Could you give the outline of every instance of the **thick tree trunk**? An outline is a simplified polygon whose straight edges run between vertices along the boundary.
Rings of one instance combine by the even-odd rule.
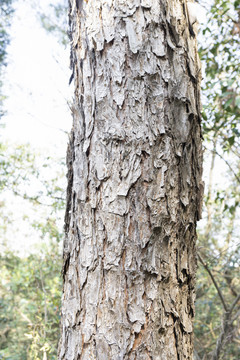
[[[196,222],[200,216],[202,159],[200,120],[199,80],[200,72],[195,39],[188,31],[185,0],[70,0],[70,22],[72,38],[72,64],[75,82],[75,102],[73,112],[73,126],[68,153],[68,199],[66,215],[66,238],[64,246],[64,282],[62,312],[62,331],[59,349],[59,360],[103,360],[192,359],[193,343],[193,333],[192,322],[194,314],[196,256],[195,252],[196,232]]]

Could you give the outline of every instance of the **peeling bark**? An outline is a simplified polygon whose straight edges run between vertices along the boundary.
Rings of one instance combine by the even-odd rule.
[[[202,158],[200,116],[200,69],[195,38],[190,36],[185,10],[185,0],[78,0],[70,0],[70,30],[72,38],[71,64],[75,83],[75,99],[73,115],[73,127],[68,154],[68,203],[66,213],[66,238],[64,246],[64,264],[63,268],[64,284],[62,306],[62,330],[59,348],[59,360],[118,360],[122,359],[137,360],[192,359],[193,345],[193,335],[192,322],[194,314],[196,258],[196,222],[200,218],[202,197]]]

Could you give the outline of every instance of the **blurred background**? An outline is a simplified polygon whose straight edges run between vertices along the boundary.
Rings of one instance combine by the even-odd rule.
[[[57,346],[59,334],[63,226],[66,186],[66,168],[65,157],[71,124],[71,104],[74,90],[73,85],[69,85],[70,72],[69,67],[70,46],[67,34],[68,28],[68,0],[0,0],[0,226],[0,360],[48,360],[57,359]],[[211,0],[199,2],[201,6],[200,28],[198,36],[199,52],[202,61],[203,77],[202,83],[204,166],[205,193],[203,217],[198,226],[198,263],[195,329],[195,359],[212,359],[213,353],[221,344],[219,359],[236,360],[240,358],[240,281],[239,277],[240,229],[239,215],[240,199],[239,189],[240,185],[240,76],[239,72],[240,52],[240,0]]]

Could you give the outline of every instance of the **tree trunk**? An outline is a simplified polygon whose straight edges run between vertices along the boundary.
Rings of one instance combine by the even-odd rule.
[[[187,24],[186,5],[184,0],[70,0],[70,27],[72,39],[72,53],[71,58],[75,84],[75,97],[73,109],[73,127],[68,152],[68,177],[67,206],[65,222],[66,237],[64,248],[62,322],[62,330],[59,348],[59,360],[103,360],[192,359],[193,345],[193,331],[192,322],[194,313],[196,258],[195,246],[196,238],[196,223],[200,215],[202,187],[201,179],[202,163],[199,86],[200,71],[195,38],[191,35]]]

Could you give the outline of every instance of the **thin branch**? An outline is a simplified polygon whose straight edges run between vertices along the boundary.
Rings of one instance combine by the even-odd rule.
[[[238,296],[238,295],[232,284],[232,278],[233,280],[232,276],[228,276],[225,272],[224,275],[223,275],[227,285],[229,288],[231,292],[234,297]]]
[[[231,322],[233,323],[236,319],[237,321],[237,319],[240,315],[240,310],[238,310],[234,317],[233,317]]]
[[[205,269],[209,274],[217,291],[224,308],[226,312],[228,312],[228,308],[225,302],[224,298],[220,289],[211,271],[207,265],[203,260],[199,253],[197,254],[199,259],[201,263]]]
[[[194,351],[194,360],[201,360],[195,348]]]
[[[236,305],[240,300],[240,293],[239,293],[236,298],[233,302],[230,308],[229,312],[230,316],[233,311]]]
[[[236,313],[233,319],[231,319],[231,316],[234,309],[240,300],[240,293],[238,294],[228,310],[228,308],[226,304],[221,291],[217,284],[217,283],[211,271],[207,265],[203,260],[200,254],[198,253],[198,257],[201,263],[204,267],[210,276],[217,291],[222,303],[225,310],[225,313],[223,314],[222,325],[222,329],[220,334],[217,340],[216,347],[213,353],[212,354],[212,360],[219,360],[220,354],[224,344],[226,337],[229,332],[229,331],[233,325],[234,320],[236,320],[240,314],[240,310]]]
[[[216,150],[217,138],[214,138],[213,145],[213,149],[211,152],[212,157],[211,162],[211,164],[209,174],[209,181],[207,197],[208,200],[207,201],[206,208],[207,206],[207,221],[205,235],[206,239],[209,240],[210,233],[212,226],[212,220],[213,204],[212,197],[213,179],[213,175],[215,163],[216,154]]]
[[[218,338],[215,351],[214,352],[212,358],[214,360],[218,360],[220,355],[221,350],[224,344],[224,341],[229,330],[233,325],[233,321],[235,320],[231,320],[231,315],[236,305],[240,299],[240,294],[238,294],[238,295],[232,304],[229,311],[226,311],[224,315],[223,314],[222,329],[220,336]],[[233,318],[236,319],[236,318],[237,317]]]
[[[220,353],[224,343],[224,340],[228,331],[230,325],[229,322],[229,314],[227,311],[223,316],[222,326],[222,330],[220,335],[218,338],[215,351],[214,352],[212,358],[212,360],[219,360]]]
[[[235,244],[233,244],[230,246],[229,246],[223,250],[219,251],[218,249],[218,254],[213,256],[212,254],[211,256],[211,261],[219,259],[223,254],[227,252],[231,249],[235,247],[236,247],[236,251],[240,246],[240,242],[239,242]],[[201,246],[197,248],[200,250],[201,249],[205,250],[209,250],[207,249],[209,248]]]
[[[215,150],[215,153],[224,161],[231,171],[238,182],[239,183],[240,183],[240,179],[239,177],[235,172],[232,167],[226,159],[219,153]]]
[[[44,285],[42,271],[41,267],[40,269],[40,274],[41,284],[44,296],[44,339],[46,339],[46,328],[48,320],[47,304],[46,299],[46,291]]]

